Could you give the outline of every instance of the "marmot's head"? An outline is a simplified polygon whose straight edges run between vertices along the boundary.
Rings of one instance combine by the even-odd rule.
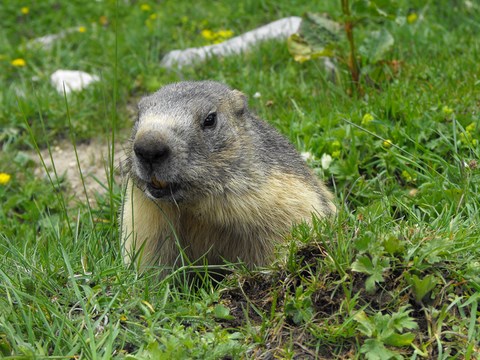
[[[149,198],[166,201],[192,201],[208,194],[221,193],[225,184],[242,170],[245,158],[244,133],[249,130],[245,95],[218,82],[206,81],[199,82],[183,82],[167,85],[153,94],[142,99],[138,104],[139,114],[133,130],[129,161],[130,174],[135,184],[141,188]]]

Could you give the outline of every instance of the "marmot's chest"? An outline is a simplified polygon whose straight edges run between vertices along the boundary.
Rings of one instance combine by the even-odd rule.
[[[252,258],[257,258],[258,254],[265,254],[271,252],[264,249],[265,241],[267,237],[265,233],[265,227],[259,228],[250,224],[241,222],[239,219],[235,222],[225,224],[214,221],[207,216],[195,216],[195,214],[184,214],[180,219],[180,227],[179,232],[181,244],[187,255],[192,259],[196,259],[205,256],[209,264],[223,264],[226,260],[230,262],[237,262],[240,260],[250,262]]]
[[[179,230],[182,246],[188,254],[195,258],[207,254],[209,259],[216,258],[224,253],[225,244],[237,243],[241,241],[235,229],[210,221],[209,217],[201,214],[196,214],[188,213],[181,216]]]

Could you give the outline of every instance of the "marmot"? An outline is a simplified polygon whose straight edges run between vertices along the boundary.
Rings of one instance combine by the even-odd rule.
[[[139,111],[127,152],[127,187],[122,211],[121,228],[126,264],[134,260],[142,268],[153,264],[172,268],[181,263],[180,255],[183,251],[191,262],[204,257],[209,265],[242,261],[249,267],[268,264],[272,259],[274,247],[288,232],[293,224],[311,220],[312,212],[319,216],[326,216],[335,212],[331,193],[313,174],[299,154],[289,142],[269,124],[258,118],[248,109],[245,94],[214,81],[195,81],[169,84],[139,102]]]

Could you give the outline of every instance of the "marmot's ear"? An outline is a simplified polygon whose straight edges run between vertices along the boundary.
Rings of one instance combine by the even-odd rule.
[[[247,99],[245,95],[241,91],[237,90],[233,90],[232,93],[232,105],[235,113],[241,115],[239,114],[243,114],[246,110],[247,106]]]

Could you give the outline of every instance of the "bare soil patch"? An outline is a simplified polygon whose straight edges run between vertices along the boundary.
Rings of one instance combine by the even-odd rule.
[[[47,177],[47,172],[52,179],[55,179],[55,172],[61,178],[65,179],[67,186],[67,195],[70,201],[86,202],[86,196],[87,194],[91,204],[95,202],[96,195],[100,195],[106,193],[108,186],[108,179],[107,175],[110,171],[111,163],[114,167],[114,178],[116,183],[120,185],[122,176],[122,163],[125,159],[125,153],[124,149],[125,141],[116,141],[113,147],[108,140],[99,139],[95,139],[85,143],[77,144],[76,149],[70,141],[64,140],[54,145],[50,149],[44,149],[40,150],[41,160],[38,154],[34,153],[30,155],[38,164],[35,174],[40,177]],[[110,160],[113,153],[113,162]],[[44,167],[41,159],[43,159]]]

